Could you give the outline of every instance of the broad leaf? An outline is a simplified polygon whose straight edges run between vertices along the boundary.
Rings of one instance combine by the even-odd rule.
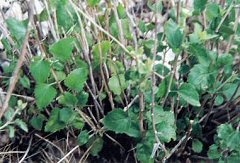
[[[117,95],[121,95],[121,93],[126,87],[126,83],[125,78],[123,74],[119,74],[121,75],[113,75],[109,80],[109,84],[108,82],[111,91],[113,91],[113,93]]]
[[[137,127],[136,123],[132,122],[130,118],[129,118],[127,113],[120,109],[116,109],[110,112],[103,118],[102,123],[103,123],[105,128],[109,130],[113,131],[116,133],[124,133],[130,136],[135,137],[139,137],[139,134],[140,136],[138,125]]]
[[[24,40],[27,29],[26,30],[26,25],[21,21],[17,20],[13,18],[10,18],[6,20],[7,25],[10,32],[13,37],[18,42],[19,46],[21,46]]]
[[[34,128],[40,131],[42,129],[44,120],[47,119],[42,115],[38,115],[40,116],[35,116],[31,118],[30,123]]]
[[[199,106],[201,105],[199,101],[199,95],[195,88],[192,84],[187,83],[183,83],[185,84],[182,84],[178,91],[178,94],[186,101],[190,104],[194,106]]]
[[[199,14],[205,9],[207,2],[207,0],[194,0],[194,12],[195,14]]]
[[[202,142],[197,139],[194,139],[192,142],[192,148],[194,152],[199,153],[203,150],[203,146]]]
[[[91,155],[96,156],[97,156],[100,151],[102,150],[104,141],[103,140],[102,138],[97,136],[93,136],[88,142],[86,146],[91,149],[90,150]]]
[[[88,69],[87,69],[83,67],[84,68],[79,68],[72,71],[67,77],[64,81],[64,83],[69,89],[74,90],[79,92],[82,91],[83,87],[84,87],[84,83],[86,82],[88,74]]]
[[[214,78],[213,80],[211,80],[211,76],[209,75],[214,74],[216,73],[214,72],[209,72],[209,71],[208,67],[204,66],[200,64],[196,64],[198,65],[194,65],[194,66],[190,71],[188,78],[188,82],[192,84],[199,90],[205,90],[209,88],[212,82],[214,82]]]
[[[170,139],[176,140],[176,127],[166,122],[162,122],[156,125],[157,133],[161,141],[169,143],[172,140]]]
[[[170,47],[174,50],[179,49],[181,45],[183,40],[183,33],[175,22],[172,22],[174,21],[170,19],[166,24],[165,23],[164,29],[167,39],[167,41]]]
[[[89,135],[87,130],[83,130],[83,132],[82,130],[78,136],[77,141],[79,145],[83,145],[87,143],[89,139]]]
[[[57,93],[57,90],[56,92],[55,88],[48,84],[40,83],[42,84],[38,84],[35,88],[34,92],[36,100],[36,103],[39,109],[41,109],[47,106],[52,102],[55,97]]]
[[[202,45],[198,44],[191,44],[189,50],[190,54],[191,54],[197,57],[198,60],[200,64],[205,65],[203,66],[208,66],[211,62],[211,60],[209,56],[208,57],[208,53],[207,51]]]
[[[26,132],[28,132],[28,129],[27,124],[20,119],[16,119],[14,122],[17,126]]]
[[[62,129],[66,127],[66,124],[64,122],[60,121],[59,120],[60,109],[56,108],[52,110],[51,113],[50,117],[47,123],[46,124],[44,131],[47,132],[51,132],[53,133]]]
[[[37,60],[32,62],[30,66],[30,71],[32,75],[36,81],[37,82],[42,83],[46,81],[50,73],[50,63],[47,61],[40,59],[42,60]]]
[[[99,0],[87,0],[88,5],[92,7],[97,6],[95,5],[99,5],[97,4],[101,1]]]
[[[50,49],[50,51],[56,59],[60,59],[58,60],[65,62],[70,59],[73,49],[74,45],[74,39],[72,38],[65,38],[63,39],[62,39],[50,46],[49,51]]]

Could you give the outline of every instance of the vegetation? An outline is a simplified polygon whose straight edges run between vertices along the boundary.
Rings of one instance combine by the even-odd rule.
[[[132,162],[136,160],[140,162],[169,162],[178,160],[184,162],[188,160],[212,160],[231,163],[240,162],[240,66],[239,58],[240,52],[239,0],[230,0],[217,2],[209,0],[194,0],[193,6],[189,8],[185,2],[177,2],[164,0],[148,1],[144,4],[131,7],[126,3],[116,3],[111,1],[89,0],[85,2],[78,2],[74,0],[56,0],[45,2],[45,9],[38,15],[32,15],[33,6],[29,5],[29,16],[27,20],[21,21],[11,18],[5,20],[10,35],[1,39],[4,49],[1,55],[5,53],[10,63],[9,67],[2,64],[2,72],[0,78],[1,92],[0,109],[0,151],[1,161],[13,159],[47,161],[59,162],[63,161],[98,162]],[[41,23],[46,21],[50,24],[49,32],[45,37],[42,33]],[[8,157],[8,151],[25,150],[17,156],[13,153],[9,152],[13,157]],[[141,16],[147,13],[153,13],[147,21]],[[171,54],[173,59],[168,59]]]

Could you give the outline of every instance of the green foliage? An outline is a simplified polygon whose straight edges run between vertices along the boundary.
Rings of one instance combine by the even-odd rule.
[[[34,16],[34,22],[39,22],[49,21],[50,26],[48,36],[42,36],[41,25],[37,23],[35,28],[26,26],[27,20],[21,21],[11,18],[5,21],[10,35],[1,40],[5,50],[0,55],[0,109],[10,87],[14,86],[9,102],[9,106],[0,121],[0,137],[3,133],[17,141],[24,133],[28,138],[34,129],[43,136],[52,134],[47,138],[51,141],[56,138],[63,138],[78,144],[82,151],[92,155],[94,159],[101,159],[108,147],[116,144],[116,150],[120,146],[126,148],[119,156],[132,156],[128,152],[133,152],[139,162],[171,162],[173,158],[185,161],[183,157],[185,153],[206,157],[221,162],[240,162],[240,139],[238,110],[240,94],[239,81],[240,81],[238,56],[240,51],[240,29],[237,20],[237,1],[227,0],[224,5],[204,0],[195,0],[191,9],[183,3],[174,5],[169,1],[148,1],[141,7],[128,8],[129,4],[110,1],[88,0],[79,5],[76,1],[60,0],[46,1],[47,5],[40,14]],[[27,55],[19,71],[16,86],[12,81],[12,77],[19,62],[19,56],[25,50]],[[29,32],[27,49],[20,49],[28,29]],[[116,162],[124,161],[118,159],[113,151]],[[143,16],[150,12],[150,19]],[[4,66],[5,61],[10,62],[9,66]],[[217,131],[214,137],[212,131]]]
[[[106,128],[107,129],[113,131],[117,133],[124,133],[132,137],[138,137],[140,136],[139,129],[138,125],[132,121],[130,117],[128,117],[128,114],[122,110],[120,109],[115,109],[107,114],[102,121],[102,122]]]
[[[171,48],[173,48],[173,50],[177,50],[181,45],[183,41],[183,33],[176,23],[172,20],[171,19],[167,22],[166,23],[164,27],[165,33],[167,40],[168,43]]]
[[[31,63],[30,67],[30,71],[32,75],[36,81],[36,82],[41,83],[45,82],[47,79],[50,73],[50,63],[47,61],[41,59],[39,60],[35,60]]]
[[[74,90],[79,92],[82,91],[83,88],[88,76],[88,69],[85,67],[80,68],[76,69],[71,72],[70,73],[66,78],[64,81],[64,83],[69,89]]]
[[[65,38],[63,39],[62,39],[55,43],[49,47],[49,51],[52,53],[55,58],[63,62],[65,62],[70,59],[74,46],[74,39],[72,38]]]
[[[24,40],[26,32],[26,24],[24,22],[17,20],[13,18],[10,18],[6,20],[6,23],[11,34],[15,40],[18,44],[19,48],[21,46]]]
[[[195,88],[192,84],[186,83],[185,83],[181,85],[178,91],[178,93],[180,96],[181,97],[190,104],[194,106],[199,106],[201,105],[199,101],[199,95]]]
[[[42,109],[50,104],[57,94],[57,93],[56,89],[52,86],[48,84],[42,83],[37,85],[36,86],[34,92],[36,100],[36,105],[37,103],[38,108],[42,110]]]

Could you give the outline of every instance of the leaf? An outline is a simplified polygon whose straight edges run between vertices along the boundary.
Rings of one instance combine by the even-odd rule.
[[[155,124],[158,124],[162,122],[166,122],[171,125],[174,126],[175,124],[175,120],[174,113],[170,111],[164,111],[162,107],[160,106],[155,106],[154,110],[154,114]],[[148,118],[151,122],[152,118],[151,111],[149,111],[147,115]]]
[[[211,21],[212,20],[217,17],[218,17],[220,12],[219,5],[215,3],[208,3],[206,9],[206,13],[207,19]]]
[[[74,46],[74,39],[72,38],[66,38],[62,39],[50,46],[49,50],[53,55],[56,58],[63,62],[65,62],[70,59]]]
[[[89,135],[87,130],[83,130],[83,132],[82,130],[78,136],[77,141],[80,146],[86,144],[87,143],[89,139]]]
[[[83,91],[82,90],[79,94],[78,96],[77,94],[78,101],[78,105],[83,106],[85,106],[88,101],[89,95],[87,92]]]
[[[15,134],[15,128],[13,126],[9,125],[7,126],[9,134],[9,138],[14,138]]]
[[[172,140],[170,139],[176,140],[176,130],[175,126],[172,125],[166,122],[162,122],[156,125],[157,131],[157,133],[161,141],[169,143]]]
[[[109,80],[109,84],[108,82],[111,91],[116,95],[121,95],[121,93],[126,87],[126,83],[125,78],[123,74],[119,74],[121,75],[113,75]]]
[[[77,98],[72,94],[68,92],[65,92],[64,94],[59,97],[58,101],[59,103],[64,105],[67,106],[75,106],[77,103]]]
[[[205,90],[209,88],[211,83],[210,81],[210,77],[211,73],[215,73],[213,72],[209,73],[208,67],[204,66],[200,64],[196,64],[198,65],[194,65],[194,66],[190,71],[188,78],[188,82],[192,84],[199,90]]]
[[[46,124],[44,131],[46,132],[50,132],[53,133],[62,129],[66,127],[66,124],[64,122],[60,121],[59,120],[60,109],[58,108],[56,108],[52,110],[51,113],[50,117]]]
[[[93,7],[99,4],[100,0],[87,0],[88,5],[91,7]]]
[[[23,87],[29,89],[30,87],[30,80],[28,78],[28,76],[27,78],[24,74],[24,76],[20,78],[20,82]]]
[[[93,136],[95,137],[90,137],[92,138],[88,141],[87,146],[89,149],[90,147],[90,152],[92,156],[97,156],[100,151],[102,150],[103,144],[104,142],[102,138],[97,136]]]
[[[100,65],[100,59],[101,57],[99,56],[102,56],[102,63],[106,62],[107,56],[108,53],[111,48],[111,42],[109,41],[101,41],[101,42],[93,46],[93,55],[94,59],[93,64],[95,68]]]
[[[50,73],[50,66],[49,62],[41,59],[42,60],[37,60],[33,61],[30,65],[30,70],[31,74],[36,81],[36,82],[41,83],[45,82],[47,79]]]
[[[81,129],[84,127],[84,120],[81,118],[77,116],[76,116],[72,123],[71,123],[73,127],[80,130]]]
[[[203,66],[208,66],[211,62],[211,60],[209,56],[208,57],[208,53],[207,51],[202,45],[198,44],[191,44],[189,48],[189,50],[190,54],[191,54],[197,57],[198,60],[200,64],[205,65]]]
[[[239,152],[240,152],[240,131],[238,130],[237,130],[232,134],[230,135],[227,143],[227,148],[228,146],[231,150],[235,150]]]
[[[224,102],[224,98],[220,95],[216,95],[218,96],[215,98],[214,104],[218,106],[222,104]]]
[[[207,2],[207,0],[194,0],[194,13],[198,15],[205,9]]]
[[[170,19],[171,20],[168,20],[164,27],[164,31],[167,39],[167,41],[170,47],[174,50],[179,49],[181,45],[183,40],[183,33],[178,26],[174,21]]]
[[[208,151],[208,153],[207,153],[209,158],[212,159],[217,159],[221,157],[221,155],[219,151],[218,150],[218,146],[216,144],[212,144],[214,145],[211,145]]]
[[[200,102],[199,101],[199,95],[194,86],[193,85],[188,83],[185,83],[181,85],[178,91],[178,94],[186,101],[190,104],[194,106],[201,106]]]
[[[27,32],[26,26],[23,22],[23,21],[16,20],[15,18],[10,18],[6,20],[6,23],[11,34],[16,40],[20,46],[21,46],[25,38],[26,30]]]
[[[79,68],[72,71],[70,73],[64,81],[64,83],[69,89],[74,90],[79,92],[82,91],[83,87],[84,87],[84,83],[86,82],[88,74],[88,69],[83,67],[84,68]]]
[[[69,124],[70,123],[75,119],[76,115],[76,113],[74,112],[75,111],[69,108],[64,108],[60,110],[59,115],[59,121],[66,123],[64,124]]]
[[[130,118],[129,118],[127,113],[120,109],[114,109],[114,110],[110,112],[103,118],[102,123],[103,123],[105,128],[109,130],[113,131],[118,134],[119,133],[124,133],[132,137],[139,137],[140,135],[138,126],[132,122]]]
[[[38,84],[35,88],[34,92],[36,100],[36,103],[39,109],[41,109],[49,105],[53,100],[57,94],[57,90],[56,92],[55,88],[48,84],[40,83],[42,84]]]
[[[14,122],[17,126],[26,132],[28,132],[27,124],[20,119],[16,119]]]
[[[39,116],[35,116],[31,118],[30,123],[34,128],[40,131],[41,129],[42,131],[43,122],[45,119],[46,118],[42,115],[37,115]]]
[[[193,151],[197,153],[201,153],[202,149],[203,151],[203,146],[202,142],[197,139],[194,139],[192,142],[192,147]]]

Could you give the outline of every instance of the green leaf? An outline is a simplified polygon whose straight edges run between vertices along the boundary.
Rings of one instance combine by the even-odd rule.
[[[78,105],[83,106],[85,106],[88,101],[89,95],[87,92],[83,91],[82,90],[79,94],[78,96],[77,94],[78,101]]]
[[[193,85],[188,83],[185,83],[181,85],[178,91],[178,94],[186,101],[190,104],[194,106],[201,106],[200,102],[199,101],[199,95],[194,86]]]
[[[48,84],[40,83],[42,84],[38,84],[35,88],[34,92],[36,100],[36,103],[39,109],[41,109],[49,105],[53,100],[57,94],[57,90],[56,92],[55,88]]]
[[[82,91],[83,87],[84,87],[84,83],[86,82],[88,74],[88,69],[83,67],[84,68],[79,68],[72,71],[70,73],[64,81],[64,83],[69,89],[74,90],[79,92]]]
[[[51,113],[50,117],[47,123],[46,124],[44,131],[47,132],[51,132],[53,133],[62,129],[66,127],[66,124],[64,122],[60,121],[59,120],[60,109],[56,108],[52,110]]]
[[[179,49],[181,45],[183,40],[183,33],[178,26],[174,21],[170,19],[171,20],[168,20],[164,27],[165,35],[166,35],[167,41],[170,47],[174,50]]]
[[[211,62],[211,60],[209,56],[208,57],[208,53],[207,51],[202,45],[198,44],[191,44],[189,48],[189,50],[190,54],[191,54],[197,57],[198,60],[200,64],[205,65],[203,66],[208,66]]]
[[[20,82],[23,87],[29,89],[30,87],[30,80],[28,78],[28,76],[27,78],[24,74],[24,76],[20,78]]]
[[[109,84],[108,82],[111,91],[116,95],[121,95],[121,92],[127,87],[126,84],[125,78],[123,74],[119,74],[121,75],[113,75],[109,80]]]
[[[211,73],[215,73],[213,72],[209,72],[208,67],[204,66],[200,64],[196,64],[198,65],[194,65],[194,66],[190,71],[188,78],[188,82],[192,84],[199,90],[205,90],[209,88],[211,83],[210,81],[210,77]]]
[[[170,111],[164,111],[162,107],[160,106],[155,106],[154,110],[154,114],[155,124],[158,124],[162,122],[167,122],[169,124],[174,126],[175,124],[175,120],[174,113]],[[151,111],[149,111],[147,115],[148,118],[151,122],[152,118]]]
[[[194,0],[194,13],[198,15],[205,9],[207,2],[207,0]]]
[[[74,39],[72,38],[65,38],[63,39],[62,39],[50,46],[49,50],[53,55],[55,58],[61,60],[59,61],[65,62],[70,59],[74,46]]]
[[[49,62],[41,59],[42,60],[37,60],[33,61],[30,65],[30,71],[33,77],[36,81],[36,82],[41,83],[45,82],[47,79],[50,73],[50,66]]]
[[[71,123],[73,127],[80,130],[81,129],[84,127],[84,120],[81,118],[77,116],[76,116],[72,123]]]
[[[42,130],[44,120],[47,119],[42,115],[37,115],[39,116],[35,116],[31,118],[30,123],[34,128],[40,131],[41,130]]]
[[[59,115],[59,121],[66,123],[64,124],[69,124],[70,123],[75,119],[76,115],[76,113],[70,108],[64,108],[60,110]]]
[[[138,125],[137,127],[136,123],[132,122],[130,118],[129,118],[127,113],[120,109],[114,109],[114,110],[110,112],[103,118],[102,123],[103,123],[105,128],[109,130],[113,131],[116,133],[124,133],[132,137],[139,137],[140,135]]]
[[[219,5],[215,3],[208,3],[206,9],[206,15],[208,20],[210,20],[210,21],[219,16],[220,12]]]
[[[212,159],[217,159],[221,157],[221,155],[219,151],[218,150],[218,146],[216,144],[212,144],[214,145],[211,145],[208,151],[208,153],[207,153],[209,158]]]
[[[94,60],[93,62],[94,68],[95,68],[100,65],[100,54],[102,57],[102,63],[106,62],[107,56],[108,53],[111,48],[111,42],[109,41],[101,41],[101,42],[93,46],[93,51],[92,49],[93,53]]]
[[[218,96],[215,98],[214,104],[218,106],[222,104],[224,102],[224,98],[220,95],[216,95]]]
[[[83,132],[82,130],[78,136],[77,141],[80,146],[86,144],[87,143],[89,139],[89,135],[87,130],[83,130]]]
[[[93,7],[99,4],[100,0],[87,0],[88,5],[91,7]]]
[[[7,126],[9,134],[9,138],[14,138],[15,136],[15,128],[13,126],[9,125]]]
[[[176,127],[166,122],[162,122],[156,125],[157,133],[161,141],[168,143],[172,140],[170,139],[176,140]]]
[[[25,38],[26,30],[27,32],[26,26],[23,21],[16,20],[15,18],[10,18],[6,20],[6,23],[10,32],[13,37],[17,41],[19,46],[21,46]]]
[[[192,142],[192,147],[193,151],[197,153],[201,153],[202,149],[203,151],[203,146],[202,142],[197,139],[194,139]]]
[[[234,130],[231,124],[220,124],[222,125],[218,126],[217,130],[218,136],[219,138],[227,141],[230,140],[228,138],[234,131]]]
[[[78,101],[76,97],[72,94],[68,92],[65,92],[64,94],[59,97],[58,102],[61,104],[68,106],[75,106],[76,105]]]
[[[20,119],[16,119],[14,122],[17,126],[26,132],[28,132],[27,124]]]
[[[92,138],[88,141],[87,146],[88,148],[91,147],[90,150],[91,155],[93,156],[97,156],[100,151],[102,150],[103,144],[104,142],[102,138],[97,136],[93,136],[95,137],[90,137]]]
[[[235,150],[239,152],[240,152],[240,131],[236,130],[238,131],[236,131],[232,134],[230,135],[227,143],[227,148],[228,146],[231,150]]]
[[[119,4],[117,7],[118,14],[120,19],[122,19],[126,18],[127,14],[126,14],[124,6],[120,3]]]
[[[69,2],[66,0],[57,0],[56,13],[57,20],[59,32],[60,31],[66,32],[71,29],[70,28],[74,27],[76,22],[77,22],[77,15],[76,13]]]

